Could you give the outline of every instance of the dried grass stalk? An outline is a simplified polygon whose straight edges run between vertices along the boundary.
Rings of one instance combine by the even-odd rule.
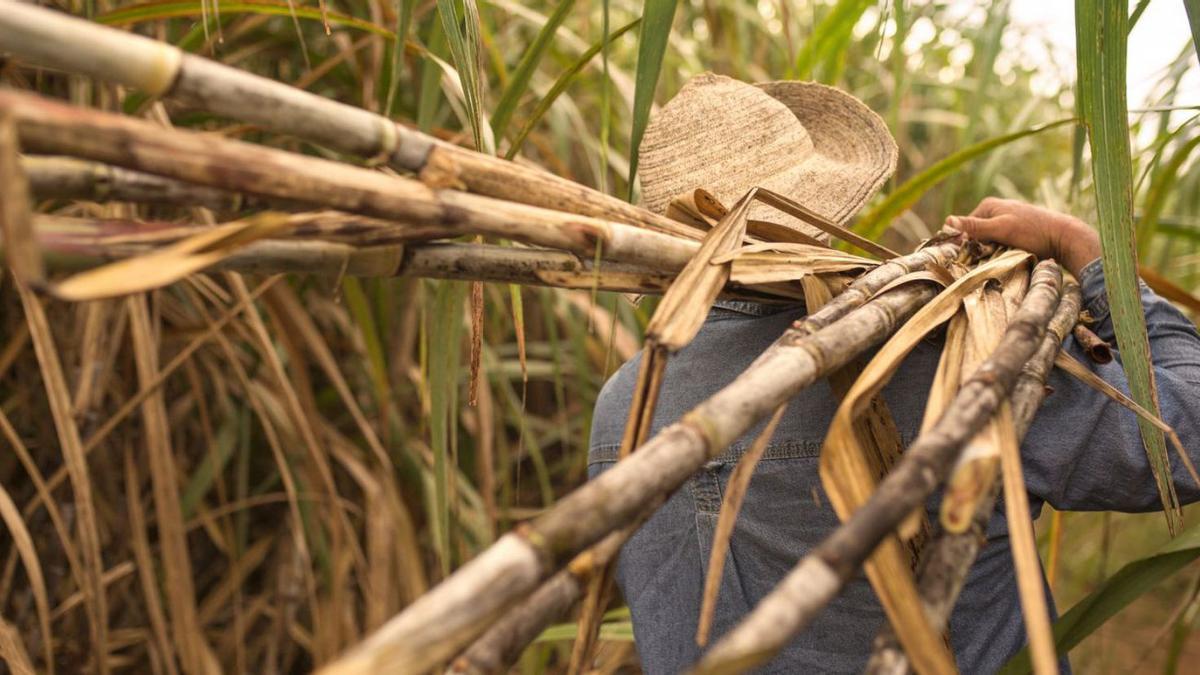
[[[177,477],[178,471],[172,446],[166,403],[161,388],[142,402],[143,429],[162,561],[163,582],[173,639],[185,673],[206,673],[219,671],[216,659],[206,642],[198,619],[191,561],[188,549]],[[145,295],[130,296],[126,301],[130,323],[130,331],[139,386],[146,387],[157,377],[159,367],[158,348]]]
[[[632,522],[647,507],[677,489],[696,470],[791,396],[884,338],[935,294],[927,283],[900,287],[867,302],[868,288],[878,289],[912,267],[919,268],[930,262],[943,262],[957,254],[957,245],[943,243],[889,263],[868,274],[811,317],[828,322],[826,330],[809,331],[807,321],[785,333],[747,371],[673,425],[667,427],[629,457],[562,500],[550,511],[504,536],[323,672],[340,674],[371,672],[385,664],[402,672],[420,672],[449,657],[479,634],[501,613],[561,565],[606,534]],[[859,302],[838,302],[852,292]]]
[[[1029,293],[997,349],[961,389],[948,413],[928,432],[920,435],[863,506],[811,553],[740,623],[708,652],[694,672],[701,673],[740,672],[769,660],[838,593],[845,582],[912,509],[919,507],[949,471],[962,445],[984,426],[1010,392],[1022,368],[1041,343],[1047,324],[1059,303],[1061,277],[1056,263],[1048,261],[1036,267]]]
[[[77,535],[84,565],[85,586],[82,590],[87,611],[94,664],[97,674],[106,675],[109,671],[107,652],[108,639],[107,606],[103,578],[103,564],[95,504],[92,494],[91,481],[79,432],[72,414],[69,391],[42,302],[18,280],[15,285],[22,303],[45,386],[52,417],[61,445],[66,472],[70,479],[73,491],[77,528]]]

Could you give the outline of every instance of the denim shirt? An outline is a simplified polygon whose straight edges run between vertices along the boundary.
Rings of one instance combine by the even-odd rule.
[[[735,625],[809,552],[839,524],[818,477],[818,455],[838,401],[822,379],[793,398],[751,481],[727,554],[710,644]],[[653,675],[682,672],[702,653],[694,639],[705,573],[721,502],[735,463],[761,429],[762,422],[696,474],[633,536],[620,555],[616,579],[632,612],[634,633],[644,670]],[[1133,413],[1057,369],[1047,381],[1052,388],[1022,444],[1024,474],[1035,518],[1044,502],[1062,510],[1154,511],[1162,507]],[[803,305],[777,306],[726,302],[714,307],[694,341],[670,359],[653,425],[654,432],[673,422],[735,378],[804,312]],[[951,643],[961,672],[994,672],[1026,642],[1003,507],[998,505],[976,563],[972,567],[950,621]],[[861,672],[885,614],[861,573],[823,613],[760,673]],[[1141,291],[1163,415],[1200,465],[1200,339],[1192,322],[1143,284]],[[594,476],[615,462],[639,366],[636,356],[609,379],[597,399],[589,455],[589,475]],[[883,391],[906,445],[916,437],[941,347],[926,340],[916,347]],[[1084,305],[1097,321],[1092,330],[1115,345],[1101,265],[1095,260],[1080,273]],[[1063,348],[1126,394],[1128,386],[1119,363],[1093,364],[1071,337]],[[1174,456],[1170,464],[1180,499],[1186,503],[1200,500],[1200,491]],[[930,503],[932,522],[937,522],[936,504]]]

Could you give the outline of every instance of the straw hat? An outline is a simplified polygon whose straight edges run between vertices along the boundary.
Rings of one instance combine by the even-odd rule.
[[[643,207],[664,214],[672,200],[696,188],[705,188],[729,207],[752,187],[763,187],[791,198],[839,225],[849,219],[895,170],[898,149],[883,120],[852,95],[818,83],[779,81],[752,85],[707,72],[693,78],[650,121],[641,144],[639,158]],[[826,236],[810,226],[763,204],[753,204],[748,218],[773,222],[800,230],[811,236]]]

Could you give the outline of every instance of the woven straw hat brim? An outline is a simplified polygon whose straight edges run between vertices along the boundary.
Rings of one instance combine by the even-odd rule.
[[[883,119],[858,99],[838,89],[814,82],[774,81],[755,85],[789,108],[807,131],[814,144],[814,154],[793,171],[795,190],[788,196],[839,224],[843,224],[861,208],[895,171],[898,157],[898,148]]]
[[[782,81],[754,86],[708,72],[692,79],[654,116],[645,133],[639,157],[643,206],[663,214],[672,199],[697,187],[706,188],[729,206],[752,187],[764,187],[792,198],[840,225],[850,218],[895,170],[897,148],[883,121],[860,101],[841,91],[820,84]],[[816,237],[822,233],[763,204],[753,205],[749,218],[779,223]]]

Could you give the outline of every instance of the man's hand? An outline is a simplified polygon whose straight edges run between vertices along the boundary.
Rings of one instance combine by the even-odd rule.
[[[1054,258],[1076,277],[1087,264],[1100,257],[1100,244],[1097,232],[1077,218],[1015,200],[987,197],[968,216],[948,216],[946,225],[962,231],[970,238],[1006,245],[1025,250],[1041,258]]]

